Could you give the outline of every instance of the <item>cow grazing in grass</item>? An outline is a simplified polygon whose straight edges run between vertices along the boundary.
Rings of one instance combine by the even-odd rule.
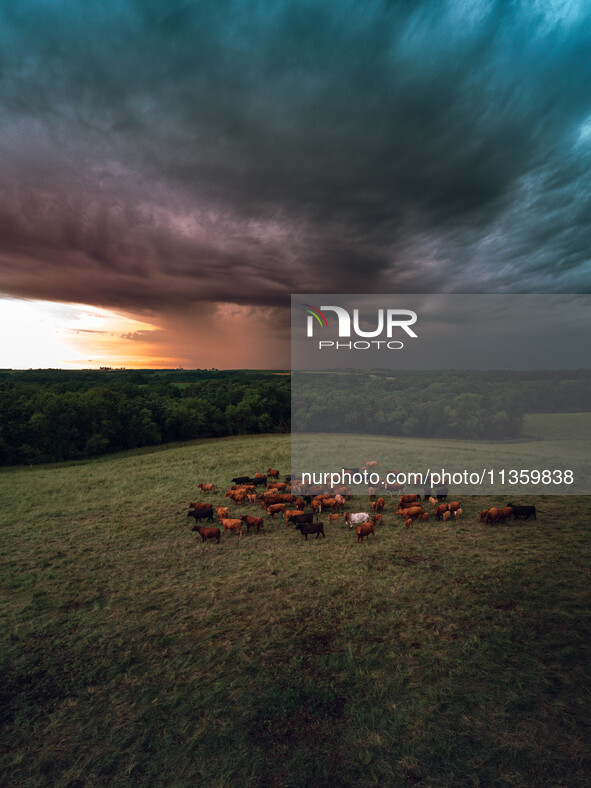
[[[356,513],[345,513],[345,521],[348,525],[350,529],[370,520],[370,515],[366,512],[360,512]]]
[[[366,522],[356,527],[357,542],[363,542],[363,538],[366,536],[372,535],[375,540],[375,533],[374,526],[373,522]]]
[[[377,513],[381,512],[383,509],[385,505],[385,500],[383,497],[379,497],[377,500],[372,503],[372,510]]]
[[[194,518],[197,523],[202,520],[206,520],[213,523],[213,509],[193,509],[188,512],[187,516]]]
[[[227,507],[218,507],[217,510],[217,515],[219,520],[220,520],[224,518],[229,518],[230,514],[229,508]]]
[[[286,504],[273,504],[267,507],[267,512],[272,520],[275,514],[284,513],[286,508]]]
[[[189,508],[192,508],[196,510],[201,509],[205,509],[203,510],[209,509],[213,510],[213,505],[210,503],[205,503],[195,502],[193,503],[189,503]]]
[[[279,477],[279,470],[275,469],[269,468],[267,472],[268,477],[277,478]]]
[[[215,527],[208,527],[200,526],[196,523],[191,529],[193,532],[197,531],[200,535],[203,543],[208,539],[215,539],[219,545],[220,539],[220,532],[219,528]]]
[[[247,528],[247,532],[249,532],[251,527],[258,533],[259,532],[265,533],[264,528],[264,522],[262,517],[256,517],[248,515],[241,515],[240,520],[245,524]]]
[[[227,531],[238,533],[239,537],[242,535],[242,529],[243,523],[241,519],[222,519],[220,522],[224,529],[224,532]]]
[[[536,507],[533,505],[514,505],[513,503],[509,503],[505,506],[512,509],[512,513],[515,520],[519,517],[524,517],[528,520],[531,515],[534,520],[537,519],[536,514]]]
[[[304,523],[297,523],[295,527],[297,531],[298,530],[304,535],[306,542],[308,539],[308,535],[316,534],[316,539],[318,539],[321,533],[324,539],[325,537],[324,529],[322,521],[315,523],[308,524]]]
[[[298,511],[297,513],[293,513],[288,517],[286,521],[286,526],[290,523],[294,524],[297,527],[298,524],[313,524],[313,513],[302,513]]]
[[[213,493],[215,492],[215,488],[214,484],[210,483],[200,483],[196,485],[201,489],[203,493]]]

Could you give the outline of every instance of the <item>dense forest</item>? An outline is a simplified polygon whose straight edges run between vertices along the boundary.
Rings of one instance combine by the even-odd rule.
[[[292,379],[288,374],[242,370],[94,370],[80,371],[48,370],[14,371],[0,371],[0,465],[26,464],[77,459],[167,442],[241,434],[287,432],[291,429]],[[389,371],[360,374],[295,374],[293,380],[293,429],[299,431],[352,432],[410,436],[503,439],[519,436],[525,412],[576,412],[589,410],[590,372],[585,371],[497,372],[395,372]]]
[[[299,432],[342,432],[424,437],[499,440],[517,437],[521,433],[524,413],[577,412],[589,410],[590,375],[589,371],[494,371],[394,372],[390,371],[365,374],[320,374],[294,373],[292,377],[292,430]]]
[[[22,372],[0,372],[0,464],[5,465],[77,459],[167,442],[250,433],[288,432],[290,425],[290,376],[244,371],[84,371],[42,370]]]

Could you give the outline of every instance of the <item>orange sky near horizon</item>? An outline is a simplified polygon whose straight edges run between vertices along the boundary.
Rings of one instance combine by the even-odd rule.
[[[289,344],[267,330],[270,310],[226,304],[218,304],[190,313],[147,316],[86,305],[0,297],[0,369],[55,368],[72,369],[95,368],[105,366],[135,369],[176,368],[289,368]]]

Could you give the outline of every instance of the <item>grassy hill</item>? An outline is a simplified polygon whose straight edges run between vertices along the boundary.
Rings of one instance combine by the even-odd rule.
[[[190,531],[187,502],[204,499],[195,483],[213,481],[220,487],[212,502],[221,504],[231,476],[276,467],[288,472],[290,444],[287,436],[259,436],[198,442],[184,446],[60,466],[11,469],[0,473],[0,570],[3,586],[0,628],[0,782],[6,786],[198,785],[203,786],[366,786],[379,785],[474,786],[588,786],[585,726],[588,719],[589,570],[588,497],[535,497],[540,519],[491,528],[478,523],[478,512],[498,499],[465,499],[465,518],[455,524],[424,522],[407,531],[390,507],[375,539],[361,545],[344,525],[326,526],[326,540],[304,542],[298,532],[266,517],[266,535],[224,536],[220,545],[200,543]],[[352,511],[368,504],[364,498],[348,506]]]

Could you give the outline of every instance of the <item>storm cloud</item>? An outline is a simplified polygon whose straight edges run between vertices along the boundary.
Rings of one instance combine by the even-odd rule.
[[[210,314],[219,302],[251,308],[287,331],[290,292],[588,292],[590,283],[591,37],[587,4],[572,2],[339,2],[138,2],[77,3],[16,0],[0,9],[0,147],[0,291],[12,296],[85,303],[155,315]]]

